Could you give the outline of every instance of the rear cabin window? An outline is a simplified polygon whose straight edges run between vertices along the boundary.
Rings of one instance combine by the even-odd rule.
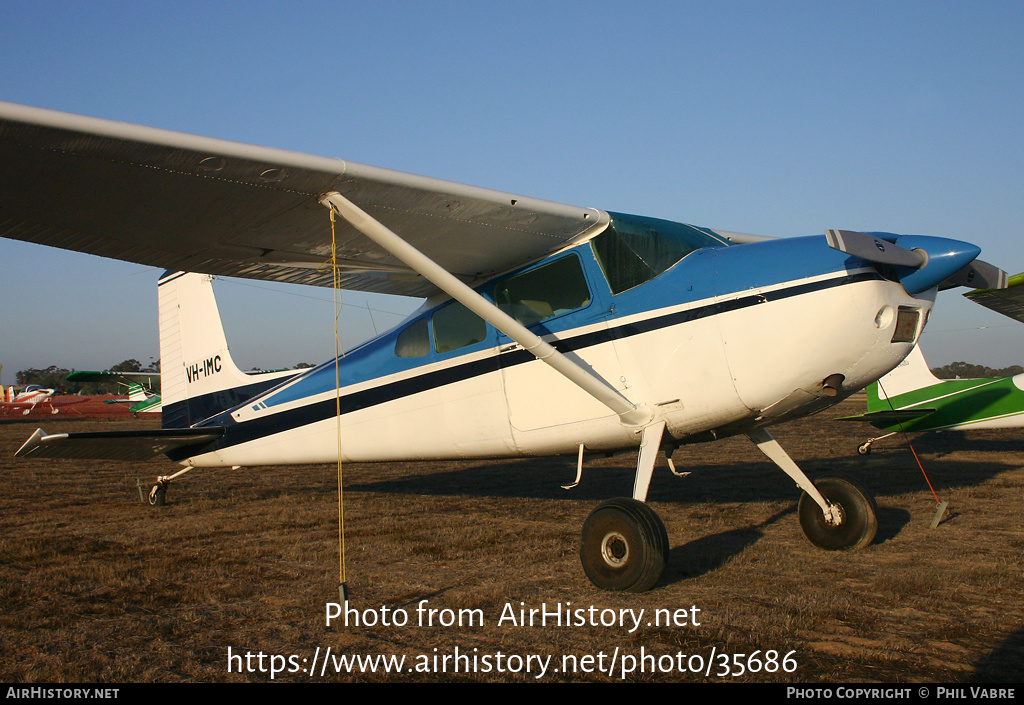
[[[424,356],[428,354],[430,349],[428,323],[427,319],[423,318],[413,323],[400,333],[396,341],[395,353],[399,357],[407,358]]]
[[[608,228],[590,242],[614,295],[642,284],[661,274],[693,251],[707,247],[722,247],[727,243],[706,231],[697,227],[664,220],[613,213]]]
[[[432,317],[435,350],[439,353],[448,352],[483,341],[486,336],[486,323],[480,317],[473,313],[462,304],[458,302],[453,302],[436,311]]]
[[[494,292],[495,302],[499,308],[516,319],[521,324],[527,326],[585,307],[591,303],[591,294],[585,278],[580,260],[575,255],[570,255],[512,277],[497,285]],[[461,303],[453,302],[434,312],[429,321],[433,329],[434,350],[440,354],[481,342],[486,338],[487,330],[485,322]],[[430,352],[430,336],[428,321],[425,317],[412,323],[397,336],[395,347],[395,355],[403,358],[422,357]]]
[[[587,306],[592,298],[579,260],[576,256],[570,255],[507,279],[496,286],[494,292],[495,302],[499,308],[525,326],[530,326],[545,320]]]

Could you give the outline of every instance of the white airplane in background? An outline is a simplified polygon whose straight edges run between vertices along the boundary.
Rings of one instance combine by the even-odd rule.
[[[800,523],[811,541],[826,549],[856,549],[872,542],[877,526],[874,500],[857,483],[836,477],[812,483],[772,437],[767,427],[832,405],[893,369],[915,345],[941,285],[1004,286],[1006,273],[976,260],[980,248],[954,239],[831,230],[824,236],[768,239],[589,208],[570,206],[332,159],[9,104],[0,104],[0,235],[169,269],[158,282],[164,427],[160,431],[34,435],[19,451],[20,456],[144,458],[161,452],[184,468],[158,480],[149,497],[160,504],[168,481],[194,468],[361,461],[577,455],[581,471],[585,452],[637,451],[637,471],[632,495],[598,505],[582,527],[581,560],[591,582],[604,589],[639,591],[653,587],[664,569],[669,547],[664,524],[645,502],[658,450],[670,455],[678,445],[744,433],[804,491],[799,504]],[[231,363],[207,278],[186,271],[427,297],[424,306],[404,323],[342,356],[295,376],[253,381]]]
[[[116,382],[119,388],[123,386],[128,396],[124,399],[105,400],[104,403],[109,404],[127,403],[131,404],[129,410],[134,416],[143,413],[158,413],[162,410],[160,394],[154,391],[154,387],[159,388],[160,378],[160,372],[135,371],[131,372],[113,371],[74,371],[65,378],[70,382]]]
[[[86,402],[87,398],[77,397],[73,399],[64,398],[55,399],[56,390],[51,388],[45,388],[40,385],[28,385],[17,394],[12,387],[7,387],[4,400],[0,402],[0,410],[11,410],[18,411],[23,415],[30,415],[39,405],[48,406],[51,414],[56,415],[63,407]]]

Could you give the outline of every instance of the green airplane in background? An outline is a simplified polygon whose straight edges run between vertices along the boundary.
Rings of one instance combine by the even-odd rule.
[[[103,381],[101,382],[116,381],[127,388],[128,400],[112,400],[104,403],[131,403],[129,410],[132,414],[160,412],[162,408],[161,395],[153,390],[154,386],[159,387],[160,379],[160,372],[128,372],[106,371],[74,371],[65,378],[69,381],[78,382]]]
[[[865,421],[888,433],[868,440],[857,448],[861,455],[870,453],[872,444],[902,431],[916,432],[1024,427],[1024,375],[996,378],[940,380],[932,374],[918,346],[897,368],[867,387],[868,402],[866,413],[839,419]],[[1007,289],[997,290],[976,289],[963,295],[978,303],[1024,323],[1024,273],[1010,277]]]

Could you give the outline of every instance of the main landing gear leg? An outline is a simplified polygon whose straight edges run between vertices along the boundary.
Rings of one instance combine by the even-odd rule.
[[[580,556],[584,571],[595,586],[605,590],[635,592],[643,592],[654,586],[663,573],[668,557],[668,537],[664,525],[658,516],[645,502],[655,462],[665,427],[665,422],[658,422],[644,428],[639,454],[633,497],[608,500],[597,507],[585,521],[581,535]]]
[[[801,526],[809,540],[817,546],[827,550],[853,550],[865,547],[873,541],[877,531],[877,510],[873,497],[859,484],[846,478],[837,477],[823,478],[816,483],[811,482],[766,429],[757,429],[747,434],[763,453],[791,477],[804,492],[799,501],[798,510]]]

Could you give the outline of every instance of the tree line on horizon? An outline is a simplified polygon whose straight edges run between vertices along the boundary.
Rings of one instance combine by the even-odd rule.
[[[957,361],[941,367],[931,368],[932,374],[941,379],[963,379],[1008,377],[1024,373],[1024,366],[1014,365],[1004,368],[995,369],[982,365],[973,364],[962,361]]]
[[[16,386],[39,385],[43,387],[60,391],[67,391],[72,390],[84,395],[93,395],[116,394],[121,392],[117,380],[70,383],[65,378],[74,371],[52,365],[44,369],[31,368],[17,372],[16,379]],[[128,359],[110,367],[108,371],[119,372],[159,372],[159,364],[158,360],[145,367],[136,359]]]

